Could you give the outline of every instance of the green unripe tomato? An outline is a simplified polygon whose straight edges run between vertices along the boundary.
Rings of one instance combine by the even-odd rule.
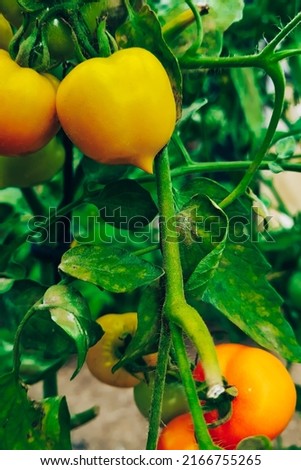
[[[165,384],[163,396],[162,411],[161,419],[164,424],[166,424],[172,419],[177,416],[187,412],[189,409],[184,389],[182,383],[175,381],[167,382]],[[150,379],[149,384],[143,381],[134,387],[134,401],[141,414],[147,418],[149,417],[150,406],[154,383],[154,375],[150,373]]]
[[[13,26],[18,27],[22,25],[23,19],[22,10],[17,1],[18,0],[0,0],[0,11],[3,15]]]
[[[75,50],[72,38],[72,32],[70,26],[66,23],[60,19],[56,18],[50,21],[46,26],[47,40],[50,55],[54,60],[63,61],[72,59],[75,55]]]
[[[287,289],[289,298],[293,306],[298,309],[301,309],[301,271],[296,271],[296,272],[292,274],[288,281]]]
[[[75,48],[72,36],[72,31],[70,26],[60,18],[54,18],[46,24],[47,41],[51,58],[58,61],[72,60],[75,56]],[[85,4],[81,8],[81,12],[83,19],[86,24],[89,31],[92,36],[95,34],[99,18],[104,14],[103,2],[93,2]]]
[[[25,155],[19,157],[5,156],[0,156],[0,188],[13,187],[26,188],[49,180],[62,168],[65,158],[65,151],[63,146],[58,137],[54,137],[47,145],[38,151],[31,154]]]

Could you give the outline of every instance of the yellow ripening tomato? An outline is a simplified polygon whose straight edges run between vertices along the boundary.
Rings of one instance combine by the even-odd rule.
[[[21,67],[15,62],[12,59],[7,51],[0,49],[0,155],[15,156],[34,152],[46,145],[57,132],[59,128],[59,123],[57,118],[55,102],[56,98],[56,94],[59,82],[55,77],[49,74],[41,74],[32,69],[25,67]]]
[[[111,313],[101,316],[97,321],[103,330],[104,333],[100,340],[92,347],[88,350],[86,361],[88,367],[91,373],[100,381],[109,385],[120,387],[132,387],[136,385],[144,378],[140,372],[134,375],[122,367],[117,370],[113,373],[112,369],[122,356],[129,337],[134,336],[137,328],[137,313],[133,312],[129,312],[121,314]],[[157,353],[142,356],[146,364],[151,367],[156,365]]]
[[[57,97],[57,112],[63,129],[76,146],[86,155],[99,162],[107,164],[132,164],[152,174],[154,157],[168,142],[173,132],[176,121],[176,105],[169,77],[159,60],[150,52],[142,48],[134,47],[115,52],[108,58],[93,58],[85,61],[76,66],[62,81],[59,87]]]

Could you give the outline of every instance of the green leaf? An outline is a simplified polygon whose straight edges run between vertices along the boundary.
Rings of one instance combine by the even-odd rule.
[[[4,294],[4,293],[9,291],[13,286],[14,282],[14,280],[9,278],[3,277],[1,277],[0,280],[0,295]]]
[[[96,334],[94,326],[95,322],[91,320],[90,310],[86,301],[82,295],[77,290],[70,286],[60,285],[50,286],[44,295],[43,306],[49,309],[52,320],[61,328],[65,331],[70,338],[75,342],[77,350],[77,367],[71,378],[73,378],[77,375],[84,363],[89,347],[99,340],[101,336],[100,329],[98,325],[98,334]]]
[[[65,398],[55,397],[48,399],[41,403],[29,400],[27,396],[26,390],[22,384],[17,381],[13,373],[0,377],[1,402],[0,417],[0,450],[71,450],[70,431],[70,421],[68,409]]]
[[[186,281],[185,288],[187,292],[197,291],[198,297],[203,292],[210,278],[214,275],[215,271],[218,267],[225,245],[228,233],[228,222],[226,214],[211,200],[207,196],[201,195],[196,195],[190,199],[189,203],[183,207],[177,218],[179,225],[179,230],[182,237],[181,249],[182,255],[185,260],[185,265]],[[189,271],[189,266],[193,268],[190,275],[186,275]]]
[[[203,296],[203,300],[213,305],[250,337],[260,345],[279,354],[288,360],[301,361],[301,348],[296,341],[294,333],[290,325],[285,319],[281,310],[282,300],[266,279],[266,275],[270,267],[255,245],[248,240],[241,244],[228,244],[225,249],[218,270],[208,286]]]
[[[88,157],[84,157],[81,161],[80,165],[84,173],[87,180],[96,182],[102,184],[107,184],[111,182],[115,182],[117,179],[122,177],[128,169],[129,165],[108,165],[97,162]]]
[[[200,110],[201,108],[207,104],[208,100],[204,98],[200,98],[195,100],[187,107],[183,108],[182,115],[180,120],[178,123],[177,127],[180,128],[184,124],[190,120],[196,112]]]
[[[70,416],[67,404],[65,397],[53,396],[55,397],[49,397],[41,401],[41,406],[43,410],[42,431],[44,430],[45,434],[49,435],[55,442],[59,443],[57,450],[68,450],[71,448],[70,435]],[[56,450],[55,447],[56,445],[54,443],[54,450]]]
[[[120,180],[111,183],[106,186],[100,194],[98,198],[93,201],[100,210],[100,215],[106,222],[111,223],[121,228],[134,230],[148,225],[154,218],[157,214],[158,210],[149,192],[133,180]]]
[[[164,39],[160,23],[156,15],[146,3],[137,12],[128,4],[128,19],[117,30],[115,36],[120,48],[139,47],[145,48],[151,52],[160,60],[167,72],[171,81],[172,86],[177,105],[177,114],[179,118],[181,114],[182,92],[182,75],[177,61]]]
[[[296,149],[296,141],[294,137],[290,136],[285,138],[281,139],[276,143],[275,148],[277,154],[277,158],[280,159],[285,159],[289,158],[293,156]]]
[[[131,291],[144,285],[149,284],[163,275],[162,269],[125,250],[110,246],[87,245],[76,247],[68,251],[63,255],[59,269],[64,273],[75,278],[87,281],[111,292],[119,293]]]
[[[213,56],[219,56],[222,50],[223,44],[223,33],[235,22],[241,20],[244,6],[243,0],[229,0],[226,2],[222,0],[210,0],[205,2],[209,9],[208,14],[202,16],[203,38],[201,46],[197,51],[198,55]],[[196,54],[191,48],[195,40],[196,34],[196,27],[194,23],[183,31],[182,34],[175,38],[172,44],[178,55],[191,54]]]
[[[241,20],[243,15],[244,4],[244,0],[229,0],[226,2],[223,0],[209,0],[206,2],[209,7],[209,14],[203,17],[203,25],[205,33],[211,31],[218,30],[222,32],[226,31],[233,23]]]
[[[124,355],[113,368],[113,372],[128,363],[146,354],[157,351],[157,341],[159,337],[161,310],[162,294],[157,282],[145,288],[139,303],[137,315],[138,315],[138,324],[136,332],[129,344]]]
[[[23,328],[21,338],[21,365],[20,374],[23,380],[27,383],[35,383],[43,378],[49,370],[57,370],[63,363],[72,351],[68,339],[61,329],[52,322],[49,315],[44,312],[37,311],[26,323]],[[15,281],[9,290],[0,295],[0,369],[2,373],[8,372],[12,367],[13,349],[16,331],[21,321],[26,313],[37,301],[43,297],[46,288],[30,280],[22,280],[20,281]]]
[[[63,4],[66,0],[56,0],[54,3],[53,0],[38,0],[40,1],[32,0],[18,0],[18,3],[22,8],[23,9],[28,12],[36,12],[42,10],[49,9],[53,6],[55,2],[56,6],[59,4]],[[73,2],[75,7],[75,0],[70,0],[68,1],[69,5]]]
[[[269,170],[275,174],[277,174],[283,172],[283,169],[281,165],[275,161],[273,161],[268,163],[269,169]]]
[[[258,248],[257,238],[253,240],[250,222],[251,214],[241,202],[237,200],[225,210],[230,223],[228,236],[221,259],[213,277],[209,280],[206,291],[199,289],[202,300],[214,306],[246,334],[261,346],[277,353],[289,361],[301,361],[301,347],[298,343],[292,328],[285,318],[281,309],[283,301],[265,277],[271,267]],[[229,192],[217,183],[204,178],[200,178],[183,187],[181,197],[183,201],[193,194],[206,194],[218,204]],[[190,276],[201,259],[200,254],[193,264],[193,256],[189,257],[182,252],[184,272]],[[196,290],[193,294],[194,298],[199,298]]]
[[[255,71],[250,68],[232,68],[230,71],[232,79],[236,89],[245,118],[247,124],[250,130],[255,137],[260,137],[263,123],[263,115],[262,111],[263,105],[262,101],[256,80]]]
[[[0,295],[0,326],[8,328],[10,331],[15,332],[20,322],[26,313],[43,295],[46,288],[31,280],[19,280],[14,282],[10,289]]]

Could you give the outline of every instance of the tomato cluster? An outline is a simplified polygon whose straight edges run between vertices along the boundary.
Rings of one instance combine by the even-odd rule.
[[[222,372],[228,383],[235,386],[238,392],[232,403],[232,414],[226,422],[209,428],[209,432],[213,441],[223,449],[235,449],[239,442],[245,438],[258,435],[263,435],[274,440],[286,427],[293,416],[296,404],[296,388],[290,375],[280,360],[270,353],[262,349],[239,344],[223,344],[216,347],[217,354]],[[158,449],[173,450],[185,450],[198,448],[194,432],[192,416],[188,413],[179,416],[170,421],[161,433],[158,444]],[[207,424],[213,424],[218,418],[217,410],[204,413]],[[200,362],[194,370],[195,381],[204,381],[204,373]]]
[[[134,47],[118,51],[107,57],[90,58],[74,66],[60,82],[55,76],[49,73],[40,73],[32,68],[14,60],[6,50],[12,37],[12,30],[4,16],[0,16],[1,39],[0,52],[0,96],[1,100],[0,123],[0,155],[7,157],[25,156],[30,165],[28,155],[41,149],[55,136],[61,126],[70,139],[82,153],[99,162],[110,164],[131,164],[151,173],[154,157],[169,141],[176,123],[176,105],[171,84],[167,72],[155,55],[143,48]],[[52,58],[60,63],[75,58],[74,30],[64,17],[58,18],[52,17],[44,24],[41,20],[41,28],[45,28],[43,35],[46,40],[49,53]],[[94,36],[103,8],[103,2],[88,2],[81,5],[80,14],[90,35]],[[8,3],[2,0],[0,4],[0,11],[17,27],[22,22],[23,14],[17,2]],[[7,183],[11,184],[9,177]]]

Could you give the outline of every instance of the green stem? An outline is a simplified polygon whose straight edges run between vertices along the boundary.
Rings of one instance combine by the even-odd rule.
[[[73,144],[65,133],[63,133],[63,138],[62,138],[64,146],[65,152],[65,161],[63,171],[63,197],[61,203],[59,207],[64,207],[72,201],[73,195],[73,178],[74,174],[73,167]]]
[[[301,12],[300,12],[283,28],[280,31],[265,47],[260,54],[262,57],[265,56],[271,56],[275,49],[283,39],[292,32],[295,27],[301,22]]]
[[[178,234],[174,228],[175,212],[170,172],[167,147],[163,152],[156,157],[155,161],[157,189],[160,217],[161,242],[163,258],[163,266],[165,271],[166,293],[163,311],[169,322],[174,323],[182,329],[189,337],[196,347],[201,359],[205,374],[206,381],[208,386],[208,397],[217,397],[224,392],[224,388],[213,340],[203,320],[199,314],[194,308],[187,304],[184,293],[183,277],[178,239]],[[202,426],[202,419],[196,415],[201,414],[201,410],[198,405],[198,400],[196,405],[193,408],[193,420],[197,427]],[[195,431],[200,434],[206,431],[199,429]]]
[[[296,56],[301,55],[301,49],[299,48],[297,49],[289,49],[277,52],[273,54],[272,62],[278,62],[285,59]]]
[[[97,417],[99,413],[99,407],[95,406],[84,411],[71,416],[71,428],[72,430],[77,428],[89,422]]]
[[[134,251],[133,254],[137,256],[141,256],[157,250],[160,248],[160,245],[156,243],[144,248]]]
[[[52,371],[47,374],[43,381],[43,396],[44,398],[56,396],[58,395],[57,375],[56,371]]]
[[[172,178],[175,178],[195,173],[208,173],[215,172],[213,173],[224,172],[243,171],[248,169],[251,166],[252,162],[248,161],[236,161],[234,162],[220,162],[198,163],[191,166],[182,166],[178,167],[171,171]],[[295,163],[281,162],[281,166],[283,170],[290,171],[301,172],[301,163]],[[269,170],[271,161],[262,161],[258,168],[261,170]]]
[[[176,131],[175,131],[172,137],[172,140],[178,147],[181,152],[182,156],[183,156],[185,161],[187,165],[192,165],[193,163],[193,161],[190,156],[189,153],[184,145],[182,140]]]
[[[161,326],[160,341],[159,343],[157,365],[151,402],[149,421],[148,435],[147,439],[146,450],[153,450],[157,449],[158,433],[160,427],[161,419],[162,406],[166,374],[168,362],[169,352],[171,344],[171,339],[169,333],[163,318]]]
[[[204,69],[219,68],[242,67],[260,67],[261,60],[259,59],[259,55],[234,56],[230,57],[206,57],[198,55],[193,56],[191,55],[184,56],[179,58],[178,60],[181,68],[190,70],[191,69]]]
[[[218,447],[213,444],[204,418],[203,414],[199,412],[201,405],[200,405],[194,380],[190,372],[190,364],[187,355],[181,331],[177,325],[171,323],[170,327],[172,334],[172,338],[178,365],[179,367],[181,379],[186,392],[187,399],[193,419],[196,438],[199,444],[199,448],[204,450],[211,449],[218,449]]]
[[[163,25],[162,31],[164,38],[167,42],[171,40],[181,34],[185,28],[194,22],[196,16],[192,10],[193,9],[187,9],[176,16]],[[193,5],[199,15],[204,15],[208,13],[208,5]]]
[[[41,304],[42,300],[42,298],[41,298],[29,309],[21,321],[17,329],[14,340],[13,355],[13,371],[17,380],[19,376],[20,370],[20,341],[24,326],[31,317],[35,314],[37,307]]]
[[[231,172],[237,171],[238,172],[247,170],[253,162],[247,161],[232,161],[230,162],[208,162],[192,163],[191,165],[179,166],[171,170],[171,177],[176,178],[191,174],[198,173],[208,173]],[[281,161],[281,167],[286,171],[301,172],[301,163],[293,163]],[[258,170],[269,170],[271,161],[263,160],[259,166]],[[139,178],[139,182],[148,182],[153,180],[153,175],[146,175]],[[297,155],[293,158],[301,158],[301,156]]]
[[[38,198],[36,193],[33,188],[29,187],[31,188],[22,188],[21,191],[25,200],[31,211],[34,215],[44,215],[45,213],[45,209],[39,198]]]
[[[282,113],[285,90],[285,79],[283,71],[279,63],[270,64],[266,63],[264,67],[266,71],[272,80],[274,85],[275,91],[274,109],[267,129],[265,137],[256,155],[239,184],[236,187],[220,204],[220,208],[225,208],[230,204],[238,197],[244,193],[259,168],[264,157],[270,146],[277,128]]]
[[[194,17],[196,23],[197,35],[196,39],[192,46],[189,49],[189,53],[193,53],[197,51],[200,47],[202,43],[203,39],[203,28],[200,13],[198,8],[192,0],[185,0],[187,4],[193,13]]]

